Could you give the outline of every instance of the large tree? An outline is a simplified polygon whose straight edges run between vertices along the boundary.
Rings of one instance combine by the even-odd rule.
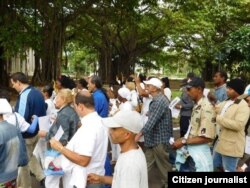
[[[35,69],[32,81],[38,83],[43,83],[50,82],[58,77],[61,71],[62,53],[65,44],[66,36],[66,28],[76,17],[85,13],[95,2],[94,0],[88,0],[84,1],[76,0],[57,0],[53,1],[49,0],[33,0],[11,1],[6,0],[1,4],[7,11],[6,17],[14,14],[14,19],[5,22],[4,27],[12,27],[12,29],[8,30],[14,34],[11,38],[8,34],[7,37],[5,31],[0,33],[4,41],[2,43],[6,49],[19,54],[21,48],[23,53],[28,48],[32,48],[35,52]],[[14,43],[17,49],[10,45],[8,45]],[[17,25],[18,27],[17,31],[13,27]],[[21,40],[21,44],[17,43]]]

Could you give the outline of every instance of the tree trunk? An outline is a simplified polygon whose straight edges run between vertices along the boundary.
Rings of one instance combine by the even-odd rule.
[[[1,72],[0,77],[0,81],[1,79],[0,86],[3,87],[8,87],[9,80],[8,79],[7,67],[7,63],[6,58],[5,60],[3,53],[4,55],[4,49],[1,45],[0,48],[0,74]]]
[[[202,70],[202,76],[205,81],[211,81],[213,76],[214,68],[212,67],[214,67],[211,61],[212,60],[206,60],[205,63],[205,65],[203,69]]]
[[[36,63],[36,67],[34,72],[33,81],[37,84],[45,84],[50,83],[54,80],[56,80],[61,73],[61,69],[62,53],[64,42],[64,38],[65,28],[61,23],[57,24],[56,25],[56,21],[54,22],[48,23],[44,26],[42,34],[43,38],[42,46],[41,51],[37,53]],[[41,64],[40,62],[41,59]]]

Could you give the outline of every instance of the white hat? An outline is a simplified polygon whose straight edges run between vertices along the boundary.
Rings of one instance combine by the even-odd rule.
[[[136,134],[140,132],[143,127],[143,123],[141,117],[141,116],[138,112],[134,111],[118,111],[113,117],[103,118],[103,123],[106,127],[113,128],[123,127],[123,128],[128,130]]]
[[[0,98],[0,106],[1,106],[0,110],[0,114],[3,114],[12,113],[12,110],[11,106],[7,100],[3,98]]]
[[[121,97],[126,99],[129,100],[131,99],[131,93],[129,89],[125,87],[121,88],[118,90],[118,93]]]
[[[160,89],[162,87],[162,83],[161,80],[160,80],[157,78],[151,78],[150,80],[146,81],[143,82],[148,85],[152,85]]]

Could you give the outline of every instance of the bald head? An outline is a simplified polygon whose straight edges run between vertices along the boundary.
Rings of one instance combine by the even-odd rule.
[[[80,95],[88,97],[91,97],[91,93],[87,90],[83,90],[77,93],[81,94]]]
[[[75,101],[76,105],[82,104],[88,108],[92,109],[96,106],[94,106],[94,101],[93,97],[90,93],[89,91],[84,91],[86,90],[78,92],[76,96],[75,97]]]

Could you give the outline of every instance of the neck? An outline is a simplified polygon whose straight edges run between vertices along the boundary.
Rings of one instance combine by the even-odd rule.
[[[237,96],[231,97],[230,100],[235,101],[239,96],[238,94]]]
[[[225,84],[223,83],[218,83],[217,82],[216,87],[219,87]]]
[[[95,109],[91,109],[87,108],[82,112],[82,117],[84,117],[91,113],[95,112]]]
[[[134,138],[133,138],[129,140],[126,140],[124,143],[120,144],[122,154],[123,153],[127,152],[131,150],[138,149],[138,145],[137,144],[134,140]]]
[[[22,84],[21,88],[21,92],[22,91],[28,87],[30,85],[26,84]]]

